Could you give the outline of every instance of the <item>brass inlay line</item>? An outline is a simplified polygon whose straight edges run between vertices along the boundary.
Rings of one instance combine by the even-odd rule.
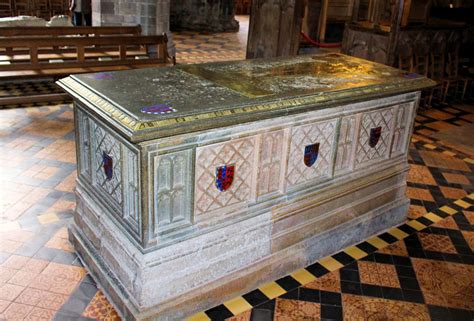
[[[224,110],[197,114],[160,120],[140,122],[119,109],[113,104],[107,101],[69,77],[59,82],[77,93],[83,98],[89,101],[96,106],[96,108],[104,112],[123,126],[134,132],[157,128],[162,128],[185,122],[193,122],[201,120],[208,120],[220,117],[257,112],[291,108],[345,99],[353,97],[358,98],[370,96],[382,90],[386,95],[419,90],[432,85],[432,81],[428,79],[409,81],[401,83],[381,85],[369,88],[352,89],[347,91],[339,91],[332,93],[328,93],[292,98],[284,98],[277,101],[266,102],[253,105],[235,107]]]

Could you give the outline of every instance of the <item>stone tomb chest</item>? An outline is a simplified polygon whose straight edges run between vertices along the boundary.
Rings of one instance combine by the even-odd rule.
[[[76,75],[60,80],[58,84],[74,97],[78,170],[76,211],[69,235],[83,261],[120,314],[126,319],[179,320],[251,290],[404,221],[409,203],[405,195],[408,143],[421,90],[434,84],[426,78],[334,52],[288,59],[254,60]]]

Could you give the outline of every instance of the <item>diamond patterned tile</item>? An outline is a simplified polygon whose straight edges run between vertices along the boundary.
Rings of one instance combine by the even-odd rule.
[[[32,306],[17,303],[13,303],[9,305],[9,307],[4,311],[3,315],[4,314],[6,320],[24,320],[33,308]]]
[[[378,253],[383,253],[392,255],[403,256],[408,256],[408,253],[405,245],[403,241],[398,241],[378,251]]]
[[[451,114],[437,109],[432,108],[423,112],[423,115],[434,119],[441,120],[445,120],[450,119],[456,117]]]
[[[420,200],[434,202],[434,198],[433,197],[428,189],[415,188],[411,187],[407,187],[406,192],[407,196],[411,199],[415,199]]]
[[[408,214],[408,218],[412,219],[416,219],[417,218],[427,214],[427,211],[424,206],[418,205],[410,205],[409,207]]]
[[[17,271],[18,270],[2,267],[4,266],[0,266],[0,285],[7,282],[8,281],[14,276]]]
[[[426,123],[425,126],[438,131],[446,130],[456,128],[456,126],[444,121],[435,121],[437,122]]]
[[[303,320],[318,320],[314,317],[320,315],[320,304],[312,302],[308,302],[295,300],[281,299],[276,299],[275,315],[274,320],[296,321]]]
[[[422,288],[425,299],[428,304],[454,308],[469,309],[474,309],[474,266],[447,262],[413,258],[412,261],[421,289]]]
[[[0,286],[0,298],[1,300],[12,301],[16,299],[25,288],[25,287],[17,285],[7,283]]]
[[[447,173],[443,173],[443,175],[448,182],[451,183],[458,184],[467,185],[471,184],[469,180],[465,175],[459,174]]]
[[[15,302],[28,305],[35,306],[43,300],[45,291],[40,290],[32,288],[26,288],[15,300]]]
[[[440,186],[440,189],[445,198],[450,199],[460,199],[466,196],[467,196],[467,194],[464,190],[457,188],[448,187],[444,186]]]
[[[48,321],[53,320],[54,315],[56,311],[36,307],[31,310],[31,311],[25,318],[24,320],[33,321]]]
[[[447,253],[457,253],[457,252],[449,236],[435,234],[419,233],[418,236],[421,243],[424,249],[431,251]]]
[[[463,233],[464,238],[468,244],[472,251],[474,251],[474,232],[472,231],[461,231],[462,235]]]
[[[114,309],[104,296],[102,292],[98,291],[84,311],[82,316],[94,319],[100,320],[121,321],[118,315]]]
[[[2,240],[2,242],[0,242],[0,252],[14,253],[22,244],[23,243],[19,242],[8,240]]]
[[[459,114],[461,111],[457,109],[450,107],[446,108],[444,108],[443,111],[454,115]]]
[[[38,275],[33,273],[20,270],[15,273],[15,274],[7,283],[23,286],[25,287],[29,285],[37,276]]]
[[[450,156],[445,155],[441,153],[434,151],[424,151],[422,150],[418,152],[422,158],[427,166],[436,168],[457,170],[461,171],[470,172],[471,170],[465,162],[457,158]]]
[[[251,310],[244,312],[236,316],[226,319],[226,321],[251,321]]]
[[[41,291],[41,293],[42,293],[40,302],[38,302],[37,306],[39,307],[56,310],[59,310],[61,306],[65,303],[68,298],[68,296],[63,294],[55,293],[47,291]]]
[[[361,282],[363,283],[381,286],[400,288],[400,284],[397,276],[397,272],[394,266],[389,264],[370,262],[362,261],[358,261],[358,265],[359,269]]]
[[[472,211],[463,211],[463,213],[469,222],[469,224],[474,225],[474,212]]]
[[[433,225],[435,227],[439,227],[443,228],[452,229],[458,230],[459,228],[453,218],[450,216],[438,222]]]
[[[343,294],[344,320],[355,320],[359,321],[372,320],[381,320],[400,321],[404,320],[421,321],[428,321],[430,318],[426,305],[395,301],[378,298],[372,298],[360,296]]]
[[[321,290],[335,292],[339,292],[341,291],[340,286],[340,280],[339,271],[336,271],[329,273],[317,279],[312,282],[305,285],[303,286],[306,288]]]
[[[473,123],[474,121],[474,114],[471,113],[466,115],[461,116],[462,119],[466,120],[471,123]],[[472,110],[471,111],[472,113]]]
[[[420,134],[427,136],[429,136],[433,134],[434,132],[435,134],[435,131],[428,129],[424,128],[419,130],[418,129],[417,133]]]
[[[69,295],[73,292],[78,283],[77,281],[69,279],[62,277],[58,277],[54,275],[48,275],[40,274],[29,286],[37,289],[54,292],[55,293]]]
[[[11,255],[2,265],[2,267],[13,269],[20,269],[25,266],[30,259],[27,257],[15,255]]]
[[[41,273],[41,275],[49,276],[53,276],[66,279],[71,280],[78,282],[85,276],[86,272],[84,268],[82,267],[73,266],[51,262]]]
[[[29,262],[22,267],[22,271],[39,274],[40,273],[44,270],[49,263],[49,261],[32,258],[28,261]]]
[[[409,172],[407,176],[407,181],[409,182],[428,185],[437,185],[437,184],[431,173],[427,167],[419,165],[412,164],[411,163]]]
[[[55,138],[58,137],[63,137],[73,131],[73,126],[72,122],[68,121],[60,121],[47,119],[43,119],[39,118],[29,125],[23,128],[23,132],[32,135],[38,135]],[[60,146],[60,143],[57,143],[58,147]]]

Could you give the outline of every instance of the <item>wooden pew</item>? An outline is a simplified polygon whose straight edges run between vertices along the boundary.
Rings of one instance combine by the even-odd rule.
[[[0,17],[8,17],[13,15],[13,5],[11,1],[12,0],[0,0]]]
[[[68,14],[69,0],[0,0],[0,17],[12,17],[22,15],[36,16],[44,19],[49,20],[55,15],[63,15]]]
[[[42,29],[37,27],[28,27],[20,32],[14,28],[9,28],[3,32],[4,37],[0,37],[0,81],[37,78],[60,78],[70,74],[131,69],[175,64],[175,57],[170,57],[167,51],[167,38],[165,34],[154,36],[141,36],[136,34],[140,29],[136,27],[74,27],[82,36],[70,36],[71,29],[54,28],[53,35],[46,35]],[[6,97],[0,99],[0,105],[18,103],[19,99],[25,103],[25,97]],[[120,31],[130,33],[127,35],[117,35],[117,28],[124,28]]]
[[[18,37],[41,36],[69,36],[80,35],[85,36],[92,35],[96,36],[111,35],[128,35],[137,36],[141,35],[141,25],[135,26],[102,26],[98,27],[84,26],[49,27],[38,26],[6,27],[0,28],[0,37]]]

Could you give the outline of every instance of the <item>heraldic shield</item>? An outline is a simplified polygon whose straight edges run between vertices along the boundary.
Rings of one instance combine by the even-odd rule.
[[[319,149],[319,143],[313,143],[315,144],[308,145],[305,147],[304,154],[304,163],[307,167],[311,167],[316,161],[318,157]]]
[[[108,180],[112,179],[113,175],[113,161],[112,157],[108,155],[104,150],[102,155],[103,161],[103,169],[106,176],[107,181]]]
[[[370,130],[369,145],[372,148],[374,148],[377,144],[379,140],[381,135],[382,127],[378,126],[380,127],[371,128]]]
[[[218,167],[217,166],[216,173],[216,179],[215,183],[218,190],[222,192],[228,190],[231,185],[233,181],[234,177],[235,165],[226,165]]]

